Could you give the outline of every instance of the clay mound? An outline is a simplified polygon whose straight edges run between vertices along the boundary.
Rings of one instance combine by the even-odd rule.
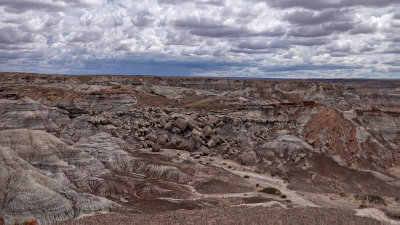
[[[1,212],[7,221],[12,221],[16,218],[24,217],[27,218],[35,218],[41,223],[47,223],[55,221],[62,221],[74,218],[79,215],[101,210],[109,210],[117,207],[117,204],[105,199],[94,196],[90,194],[78,193],[72,189],[66,186],[58,180],[47,176],[32,166],[26,161],[18,156],[16,152],[8,147],[0,146],[0,192],[3,198],[0,198]]]
[[[28,160],[31,158],[51,155],[56,154],[61,154],[64,152],[74,151],[74,149],[70,147],[61,141],[56,137],[43,131],[39,130],[19,129],[14,130],[6,130],[0,132],[0,145],[4,146],[8,146],[19,155],[26,155]]]

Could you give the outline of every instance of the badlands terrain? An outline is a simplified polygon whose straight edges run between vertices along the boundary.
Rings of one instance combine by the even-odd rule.
[[[42,224],[314,224],[400,224],[400,80],[261,80],[143,76],[78,76],[11,73],[0,73],[0,214],[7,224],[33,219]]]

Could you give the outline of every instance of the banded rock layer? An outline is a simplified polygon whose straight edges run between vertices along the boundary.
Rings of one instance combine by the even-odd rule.
[[[397,171],[400,167],[400,81],[378,81],[371,83],[367,80],[349,81],[283,81],[137,76],[73,76],[0,73],[0,213],[10,221],[17,217],[35,217],[41,223],[68,220],[83,214],[101,210],[154,212],[180,208],[191,209],[220,204],[216,199],[200,199],[200,194],[241,193],[255,190],[245,179],[219,167],[184,159],[180,157],[156,154],[174,149],[192,153],[193,157],[200,158],[204,155],[214,155],[268,173],[277,175],[288,182],[289,187],[294,190],[321,193],[367,193],[393,197],[400,196],[400,183]]]

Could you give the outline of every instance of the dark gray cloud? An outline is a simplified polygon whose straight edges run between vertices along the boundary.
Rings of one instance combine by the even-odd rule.
[[[316,37],[320,37],[332,35],[331,34],[335,31],[333,30],[326,29],[322,26],[302,26],[300,27],[296,27],[289,31],[288,35],[298,37],[312,37],[310,38]]]
[[[176,4],[189,3],[187,2],[198,4],[205,4],[217,6],[223,6],[225,5],[225,1],[223,0],[158,0],[159,3],[164,4]]]
[[[396,0],[382,0],[378,1],[374,0],[334,0],[330,1],[304,0],[265,0],[266,3],[272,7],[283,8],[287,8],[298,7],[315,10],[318,10],[334,8],[342,8],[355,6],[378,7],[383,7],[394,4],[399,2]]]
[[[331,38],[326,36],[324,37],[292,37],[289,39],[290,43],[294,45],[309,46],[320,46],[328,43],[333,39]]]
[[[0,43],[3,44],[12,45],[19,44],[30,43],[34,42],[34,38],[33,34],[25,32],[20,31],[17,29],[10,27],[3,27],[5,28],[0,28]]]
[[[206,18],[201,18],[190,16],[184,19],[180,19],[172,21],[172,24],[177,27],[181,28],[190,29],[218,29],[226,27],[223,25],[221,25],[221,22]]]
[[[351,22],[335,22],[333,23],[328,23],[323,25],[323,28],[326,30],[342,32],[348,31],[353,29],[355,25],[355,23]]]
[[[324,75],[329,71],[335,71],[334,76],[385,76],[386,71],[391,71],[391,76],[400,76],[397,65],[384,62],[396,61],[400,53],[399,45],[400,21],[399,4],[398,0],[240,0],[233,1],[221,0],[24,0],[0,0],[0,70],[14,70],[36,72],[97,73],[135,73],[197,75],[263,76],[273,74],[281,76],[288,76],[292,73],[300,76],[316,76],[321,70]]]
[[[235,38],[242,37],[264,36],[266,37],[281,36],[285,34],[285,29],[282,27],[274,28],[276,29],[267,30],[259,32],[253,31],[246,28],[238,28],[223,26],[219,26],[221,27],[209,28],[197,28],[191,29],[190,33],[194,35],[208,37],[216,38],[229,37]]]
[[[330,64],[322,65],[302,64],[304,65],[287,66],[281,67],[283,66],[263,67],[262,69],[263,71],[268,72],[273,72],[292,71],[298,71],[303,70],[307,71],[314,70],[319,70],[323,71],[328,70],[339,70],[337,69],[344,70],[359,69],[362,67],[358,66],[350,66],[340,65]]]
[[[188,18],[172,21],[172,24],[176,27],[190,30],[190,33],[194,35],[208,37],[216,38],[227,37],[242,37],[263,36],[267,37],[280,36],[284,35],[286,30],[282,27],[278,27],[262,31],[253,31],[249,29],[244,26],[238,27],[232,27],[223,25],[221,21],[216,21],[206,18],[202,18],[188,17]]]
[[[350,34],[354,34],[352,35],[359,34],[364,34],[373,33],[377,30],[376,29],[373,25],[364,23],[359,23],[361,24],[357,24],[354,28],[354,29],[351,30]]]
[[[270,49],[268,48],[277,49],[286,49],[290,47],[290,43],[286,40],[282,40],[276,39],[278,40],[266,41],[246,41],[240,42],[237,46],[238,48],[245,49],[253,50]]]
[[[342,10],[332,9],[320,11],[305,10],[303,9],[301,10],[297,10],[293,12],[289,13],[286,14],[284,18],[293,24],[303,25],[307,25],[322,24],[326,22],[340,21],[344,22],[348,22],[352,20],[353,19],[351,15],[350,16],[351,11],[349,10]]]
[[[38,1],[22,0],[18,1],[12,0],[4,0],[0,1],[0,6],[4,6],[5,11],[16,13],[22,13],[28,10],[50,11],[62,11],[65,9],[63,5],[64,4],[57,4],[57,2],[45,1]]]
[[[34,0],[36,1],[30,0],[0,0],[0,6],[4,6],[4,10],[9,12],[18,13],[22,13],[28,11],[28,10],[37,11],[57,12],[64,11],[71,7],[88,7],[99,4],[103,1],[99,0],[93,0],[95,1],[87,0]]]

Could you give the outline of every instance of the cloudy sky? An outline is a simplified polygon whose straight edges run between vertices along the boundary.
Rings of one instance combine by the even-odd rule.
[[[19,71],[49,73],[84,74],[135,74],[250,77],[325,78],[343,77],[400,78],[400,0],[394,0],[0,0],[0,71]]]

